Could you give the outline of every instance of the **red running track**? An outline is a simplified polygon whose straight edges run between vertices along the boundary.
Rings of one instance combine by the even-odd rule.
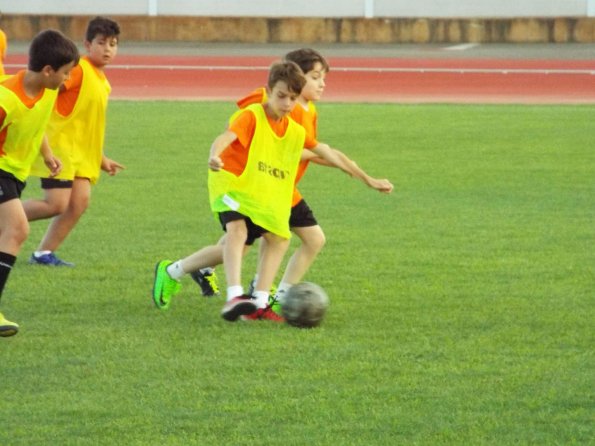
[[[408,59],[398,58],[336,57],[328,59],[332,68],[327,77],[327,85],[323,99],[327,101],[418,103],[539,103],[566,104],[595,103],[595,61],[579,60],[460,59]],[[106,70],[113,88],[112,99],[235,100],[255,88],[265,84],[268,66],[274,61],[274,57],[232,56],[146,56],[121,54]],[[27,58],[23,55],[12,55],[7,60],[7,72],[14,72]]]

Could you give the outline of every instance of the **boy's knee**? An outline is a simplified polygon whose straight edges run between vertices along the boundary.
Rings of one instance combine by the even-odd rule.
[[[326,242],[326,238],[324,234],[325,233],[321,233],[317,241],[317,245],[319,252],[325,246]]]
[[[15,245],[21,246],[25,242],[28,237],[30,232],[30,226],[26,221],[25,223],[13,228],[9,231],[9,235]]]
[[[68,202],[64,201],[59,201],[61,202],[50,202],[48,205],[48,212],[50,217],[56,216],[61,214],[65,212],[68,206]]]
[[[313,251],[317,252],[321,251],[326,243],[326,238],[324,232],[319,231],[312,234],[312,233],[307,237],[302,238],[303,244]]]
[[[320,234],[319,236],[312,240],[310,244],[310,248],[315,252],[317,253],[321,251],[326,243],[326,239],[324,235],[325,234]]]

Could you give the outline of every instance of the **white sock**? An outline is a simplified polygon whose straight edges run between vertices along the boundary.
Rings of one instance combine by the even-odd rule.
[[[166,271],[172,279],[178,280],[185,275],[184,271],[182,267],[181,260],[179,260],[169,265],[166,269]]]
[[[41,251],[35,251],[34,254],[35,257],[41,257],[43,255],[49,254],[53,251],[47,250],[43,250]]]
[[[215,270],[211,267],[205,267],[207,268],[202,268],[199,270],[202,274],[207,275],[212,274],[214,271]]]
[[[236,286],[231,286],[227,288],[227,301],[228,301],[236,297],[243,295],[244,293],[243,287],[240,285]]]
[[[255,299],[256,306],[259,308],[265,308],[268,304],[269,292],[267,291],[254,291],[253,296]]]

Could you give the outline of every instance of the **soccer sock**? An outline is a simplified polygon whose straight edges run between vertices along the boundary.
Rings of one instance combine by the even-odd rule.
[[[0,252],[0,296],[1,296],[10,273],[12,268],[16,261],[16,257],[10,254],[4,252]]]
[[[239,296],[242,296],[244,293],[243,287],[240,285],[236,286],[231,286],[227,288],[227,301]]]
[[[171,278],[177,280],[184,276],[185,273],[182,267],[182,263],[181,260],[179,260],[169,265],[166,269],[166,271]]]
[[[278,287],[277,291],[275,295],[275,299],[282,305],[284,302],[285,296],[288,290],[291,288],[292,284],[290,284],[286,282],[281,282]]]
[[[292,284],[285,282],[282,281],[278,286],[277,291],[279,293],[283,293],[287,292],[292,285]]]
[[[208,275],[213,273],[214,272],[214,268],[210,267],[206,267],[199,270],[203,275]]]
[[[44,255],[50,254],[52,251],[47,250],[43,250],[41,251],[35,251],[34,254],[35,257],[38,258]]]
[[[267,291],[258,291],[258,290],[253,292],[253,296],[256,302],[256,306],[259,308],[265,308],[268,304],[269,292]]]

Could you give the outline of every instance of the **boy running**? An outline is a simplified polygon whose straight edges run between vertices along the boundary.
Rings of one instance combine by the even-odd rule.
[[[286,270],[277,290],[276,296],[281,302],[283,296],[292,285],[301,281],[325,243],[325,236],[312,211],[296,187],[293,194],[290,222],[291,230],[300,238],[301,243],[289,260]],[[291,115],[292,119],[304,127],[309,138],[313,140],[317,146],[331,150],[328,145],[317,141],[317,128],[318,114],[314,103],[320,99],[325,87],[325,77],[329,70],[329,64],[323,56],[313,49],[306,48],[293,51],[286,55],[285,59],[296,63],[305,74],[307,82]],[[303,152],[296,179],[296,185],[305,173],[310,161],[327,166],[339,167],[351,176],[360,180],[370,187],[384,193],[391,193],[394,187],[387,179],[377,179],[370,176],[339,150],[331,149],[343,159],[348,168],[334,164],[316,153],[316,149]],[[208,268],[192,271],[191,276],[201,287],[204,295],[213,294],[212,289],[216,284],[212,267],[219,263],[213,263]],[[241,109],[251,104],[266,101],[266,92],[264,88],[259,88],[237,103]],[[212,258],[216,258],[214,248],[209,251]],[[195,265],[183,265],[190,268]]]
[[[32,164],[40,152],[50,175],[56,175],[60,172],[61,164],[54,156],[44,137],[44,132],[57,96],[57,90],[68,77],[70,72],[80,58],[75,44],[57,31],[47,30],[38,34],[30,44],[28,68],[19,72],[0,83],[0,296],[22,245],[28,236],[29,226],[20,197]],[[17,333],[19,328],[17,324],[9,321],[0,312],[0,336],[11,336]]]
[[[267,85],[268,100],[263,103],[255,104],[237,112],[232,118],[228,129],[213,141],[209,159],[209,192],[211,207],[226,233],[226,241],[222,251],[227,285],[227,301],[222,310],[222,317],[228,321],[235,321],[242,315],[253,315],[257,318],[270,318],[281,321],[268,307],[268,293],[289,243],[290,232],[288,223],[290,213],[292,192],[298,165],[305,142],[305,130],[288,117],[293,108],[306,81],[299,67],[291,62],[274,64],[271,68]],[[244,247],[262,236],[267,242],[258,265],[259,277],[252,295],[245,295],[241,280],[241,270]],[[180,288],[179,282],[168,274],[169,261],[161,261],[156,265],[153,293],[153,299],[158,308],[168,308],[171,298]]]
[[[297,175],[296,182],[302,177],[310,160],[329,166],[338,167],[376,190],[388,193],[392,191],[393,186],[389,181],[372,178],[341,152],[317,141],[316,136],[317,115],[313,101],[320,99],[324,86],[324,78],[328,69],[327,61],[315,50],[303,49],[287,54],[286,60],[297,63],[306,75],[306,83],[296,105],[289,115],[306,129],[306,148],[312,149],[303,152]],[[324,235],[317,223],[311,210],[301,196],[296,188],[293,193],[290,222],[291,230],[299,236],[303,244],[292,257],[282,282],[283,290],[289,287],[287,283],[292,280],[291,284],[299,282],[324,244]],[[226,235],[218,244],[205,247],[191,255],[167,266],[166,270],[169,279],[179,280],[188,272],[201,287],[204,296],[211,296],[219,294],[213,267],[223,262],[223,252]],[[267,101],[266,89],[262,87],[237,103],[240,108]],[[252,283],[248,294],[252,294],[254,284],[258,279],[258,275]],[[252,319],[254,315],[243,316],[243,319]],[[264,239],[261,246],[265,244]]]
[[[79,65],[73,69],[70,78],[60,89],[56,105],[47,128],[47,134],[51,146],[63,163],[62,173],[52,178],[41,159],[37,159],[30,174],[41,177],[41,186],[44,191],[44,199],[33,199],[25,201],[23,205],[29,221],[53,217],[49,226],[36,251],[31,255],[29,263],[39,265],[62,266],[75,266],[55,256],[55,252],[73,229],[89,205],[92,186],[98,181],[102,169],[112,176],[125,167],[103,154],[106,110],[111,87],[104,73],[105,66],[112,62],[117,53],[120,28],[115,21],[102,17],[96,17],[88,23],[84,44],[87,55],[81,58]]]

